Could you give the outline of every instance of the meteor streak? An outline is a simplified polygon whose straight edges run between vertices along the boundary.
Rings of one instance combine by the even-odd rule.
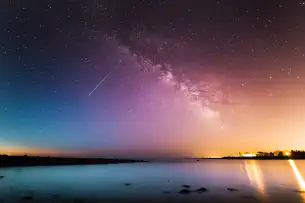
[[[101,84],[107,79],[107,77],[111,75],[112,73],[113,72],[109,72],[97,85],[89,94],[88,96],[92,96],[91,95],[99,86]]]

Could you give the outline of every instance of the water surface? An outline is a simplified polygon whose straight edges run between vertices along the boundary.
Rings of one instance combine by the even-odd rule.
[[[305,202],[305,193],[300,192],[305,190],[305,183],[303,179],[305,172],[305,161],[269,160],[203,160],[198,162],[191,161],[164,163],[144,163],[101,165],[71,166],[34,167],[14,168],[0,168],[0,175],[4,176],[0,181],[0,202],[118,202]],[[200,194],[193,192],[189,194],[178,194],[185,184],[190,185],[190,191],[194,191],[205,186],[209,191]],[[232,188],[238,191],[228,191],[227,188]]]

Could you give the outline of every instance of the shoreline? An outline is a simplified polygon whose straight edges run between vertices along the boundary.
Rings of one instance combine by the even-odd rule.
[[[305,160],[305,158],[301,158],[285,157],[222,157],[220,158],[190,158],[193,160],[212,160],[210,159],[215,160],[291,160],[289,159],[294,160]]]
[[[50,157],[28,156],[16,156],[0,155],[0,168],[9,167],[19,167],[40,166],[59,166],[80,165],[90,165],[111,164],[131,163],[135,163],[148,162],[143,160],[121,159],[99,158],[72,158],[54,157]]]

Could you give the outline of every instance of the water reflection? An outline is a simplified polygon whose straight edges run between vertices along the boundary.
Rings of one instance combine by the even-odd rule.
[[[300,190],[303,192],[305,192],[305,182],[296,165],[294,161],[295,160],[288,160],[289,163],[293,170],[294,174],[296,177],[300,187]]]
[[[258,192],[264,197],[266,197],[266,192],[264,184],[263,175],[258,164],[257,164],[255,160],[248,160],[250,161],[245,161],[245,167],[250,184],[257,188]]]
[[[305,192],[305,182],[295,163],[294,160],[288,160],[289,163],[292,168],[292,169],[297,180],[300,188],[300,192],[301,192]],[[302,196],[304,203],[305,201],[305,194],[303,193],[301,194],[301,198]]]

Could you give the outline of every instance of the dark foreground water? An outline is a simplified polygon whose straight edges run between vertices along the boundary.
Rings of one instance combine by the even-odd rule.
[[[274,161],[212,160],[204,160],[199,162],[193,161],[174,163],[147,163],[104,165],[36,167],[14,168],[6,168],[0,169],[0,182],[0,202],[37,202],[41,203],[48,202],[151,202],[267,202],[282,202],[286,203],[305,202],[305,193],[300,192],[305,189],[305,183],[302,177],[305,173],[305,161],[292,161],[278,160]],[[180,194],[179,191],[183,189],[182,185],[190,185],[189,191],[194,191],[205,186],[208,190],[202,193],[192,192],[188,194]],[[230,191],[226,188],[236,189],[236,191]]]

